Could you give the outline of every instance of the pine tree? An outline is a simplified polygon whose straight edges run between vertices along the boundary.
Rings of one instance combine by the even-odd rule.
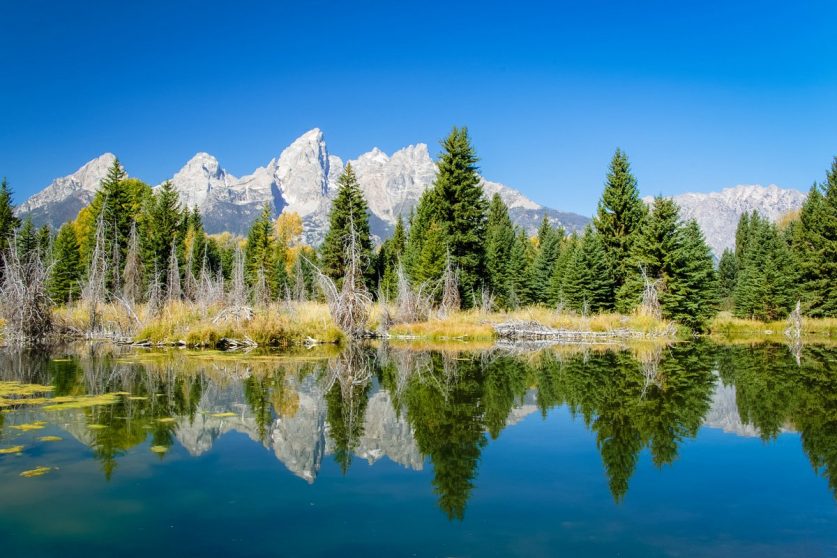
[[[800,221],[793,231],[793,251],[798,254],[801,271],[802,292],[807,312],[813,317],[837,317],[837,156],[835,158],[823,184],[813,186],[800,213]]]
[[[66,222],[59,230],[54,245],[54,263],[51,273],[49,291],[51,298],[57,303],[65,303],[79,298],[83,273],[80,255],[79,243],[73,225]]]
[[[38,252],[43,261],[50,261],[52,249],[52,232],[50,227],[48,224],[44,224],[37,230],[36,237]]]
[[[663,296],[660,300],[664,316],[690,328],[696,332],[704,332],[710,319],[716,314],[718,303],[718,282],[711,249],[707,244],[700,228],[695,220],[691,220],[678,230],[680,238],[674,273]]]
[[[588,227],[575,250],[564,277],[563,292],[567,304],[570,308],[579,312],[600,312],[612,309],[615,285],[600,234],[593,229]]]
[[[512,288],[512,256],[516,240],[516,233],[507,208],[499,195],[495,193],[489,205],[486,229],[486,269],[489,286],[498,303],[501,308],[509,308]]]
[[[770,320],[784,318],[792,309],[798,296],[796,262],[787,242],[774,224],[754,213],[748,219],[746,234],[741,236],[744,242],[742,253],[737,255],[739,268],[735,292],[735,314],[740,317]]]
[[[17,252],[21,261],[26,261],[33,256],[38,255],[39,251],[38,237],[30,215],[27,215],[17,233],[16,240]]]
[[[380,283],[379,290],[387,297],[391,299],[395,297],[397,292],[397,283],[398,267],[403,257],[406,245],[407,237],[402,216],[399,214],[396,219],[396,223],[392,237],[383,242],[379,251],[377,261],[377,273]]]
[[[442,277],[449,252],[446,232],[443,226],[434,220],[425,231],[420,253],[418,255],[416,263],[416,269],[412,278],[415,285],[438,282]]]
[[[640,198],[635,177],[632,175],[627,155],[618,148],[610,163],[603,193],[598,205],[598,210],[593,222],[599,234],[617,290],[621,288],[631,270],[629,261],[633,244],[638,235],[642,223],[647,213],[646,207]]]
[[[353,231],[356,236],[363,263],[363,274],[369,286],[372,282],[372,247],[368,217],[368,207],[351,164],[347,164],[338,181],[338,191],[329,216],[329,228],[321,247],[321,266],[324,273],[340,284],[346,272],[347,258],[346,245]]]
[[[146,210],[148,216],[141,234],[145,241],[146,265],[146,271],[151,272],[155,267],[162,272],[169,268],[172,257],[172,249],[178,250],[182,249],[184,235],[185,216],[180,205],[179,196],[170,181],[166,181],[155,194],[153,198],[147,201]],[[167,289],[169,274],[163,272],[162,277],[164,281],[162,287]],[[127,247],[129,241],[130,231],[130,225],[125,245]]]
[[[532,266],[531,279],[531,302],[547,305],[550,301],[550,292],[554,268],[560,254],[563,231],[554,229],[549,222],[548,218],[544,216],[537,235],[538,243],[538,250]]]
[[[725,249],[719,261],[718,268],[719,290],[719,296],[723,308],[728,310],[732,308],[735,289],[738,271],[738,262],[734,251],[729,249]]]
[[[617,310],[628,314],[640,304],[646,278],[658,283],[657,287],[661,304],[671,280],[677,272],[678,261],[676,256],[680,247],[681,236],[679,232],[679,209],[675,202],[667,198],[657,197],[654,201],[651,212],[646,219],[633,243],[628,263],[628,274],[625,281],[617,293]]]
[[[580,241],[578,234],[574,233],[562,242],[560,253],[553,268],[553,273],[550,279],[550,284],[548,294],[548,304],[554,307],[563,308],[567,303],[567,299],[564,289],[564,281],[579,245]]]
[[[414,283],[419,276],[431,278],[432,274],[426,269],[418,269],[422,262],[428,263],[433,270],[444,270],[444,262],[427,262],[426,257],[429,253],[438,253],[438,246],[427,250],[422,246],[433,222],[440,228],[447,249],[442,260],[449,254],[453,265],[459,271],[460,298],[468,305],[474,300],[473,294],[479,291],[486,282],[484,277],[485,263],[485,243],[487,202],[484,197],[476,164],[478,160],[469,138],[466,128],[454,128],[449,136],[441,142],[443,151],[438,160],[438,171],[433,187],[423,193],[412,221],[406,255],[407,270]]]
[[[19,218],[15,215],[12,203],[12,193],[5,176],[0,183],[0,250],[5,250],[8,242],[14,234],[14,232],[21,224]]]

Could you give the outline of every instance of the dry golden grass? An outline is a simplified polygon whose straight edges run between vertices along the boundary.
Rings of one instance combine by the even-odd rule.
[[[733,317],[730,312],[722,312],[710,323],[710,331],[712,336],[726,342],[742,342],[765,341],[782,342],[787,341],[784,332],[788,325],[786,321],[782,320],[767,322]],[[803,340],[810,342],[825,343],[832,343],[837,342],[837,318],[803,318],[802,325],[802,332]]]
[[[426,322],[393,325],[390,329],[390,334],[397,336],[409,336],[441,340],[452,339],[490,340],[495,337],[493,328],[495,324],[512,321],[533,321],[552,328],[579,331],[604,332],[618,330],[628,330],[650,336],[672,337],[671,332],[676,330],[670,322],[643,315],[598,314],[586,317],[565,313],[559,313],[551,309],[540,307],[531,307],[508,312],[485,313],[475,310],[457,312],[443,318],[432,318]]]

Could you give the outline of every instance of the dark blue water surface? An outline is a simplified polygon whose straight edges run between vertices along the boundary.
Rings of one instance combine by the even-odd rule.
[[[101,348],[50,354],[4,354],[0,363],[0,451],[22,444],[20,452],[0,454],[0,552],[2,556],[708,556],[837,556],[837,350],[811,347],[795,355],[784,346],[726,347],[700,343],[638,350],[601,350],[565,347],[529,352],[421,352],[403,348],[363,347],[329,355],[233,355],[213,353],[137,353]],[[40,466],[50,468],[41,476],[19,476]]]

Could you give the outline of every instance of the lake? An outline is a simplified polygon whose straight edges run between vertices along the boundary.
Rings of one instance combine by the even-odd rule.
[[[812,346],[795,354],[785,345],[724,346],[701,342],[667,346],[514,348],[421,350],[384,344],[338,350],[320,349],[289,354],[127,350],[105,345],[53,351],[0,354],[0,548],[3,556],[564,556],[704,556],[708,557],[837,556],[837,349]]]

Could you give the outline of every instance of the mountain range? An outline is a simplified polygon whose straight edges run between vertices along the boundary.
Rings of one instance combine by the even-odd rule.
[[[245,233],[266,202],[277,212],[294,211],[302,217],[306,242],[316,245],[324,238],[330,208],[337,191],[337,180],[347,163],[353,166],[369,206],[371,232],[381,240],[392,232],[398,215],[406,216],[417,203],[422,192],[432,185],[437,170],[426,144],[411,145],[388,155],[376,148],[348,162],[328,152],[322,130],[314,129],[299,137],[266,165],[243,177],[236,177],[224,169],[216,158],[207,153],[199,152],[170,179],[185,206],[199,208],[208,232]],[[108,152],[86,164],[73,174],[57,179],[18,207],[18,214],[30,214],[36,225],[47,223],[55,227],[75,217],[79,210],[91,201],[115,156]],[[516,189],[483,179],[482,186],[488,196],[498,193],[509,208],[513,221],[531,233],[536,230],[545,214],[554,225],[560,225],[569,231],[581,230],[590,220],[586,217],[545,207],[529,199]]]
[[[432,185],[437,170],[426,144],[411,145],[389,155],[376,148],[348,162],[329,153],[322,131],[316,128],[299,137],[267,164],[242,177],[236,177],[224,169],[216,158],[205,152],[197,153],[170,179],[185,206],[199,208],[208,232],[245,233],[265,203],[269,203],[277,214],[283,211],[296,211],[303,219],[305,241],[317,246],[326,233],[329,210],[337,190],[337,180],[347,163],[351,163],[369,205],[371,231],[380,241],[390,235],[398,215],[406,216],[416,205],[422,192]],[[680,194],[672,197],[680,205],[682,218],[697,220],[716,256],[733,246],[735,229],[741,214],[754,210],[773,220],[800,208],[806,196],[801,191],[776,186],[740,185],[717,192]],[[17,207],[18,215],[29,214],[36,225],[47,224],[57,227],[76,216],[79,210],[90,202],[115,158],[114,154],[106,153],[87,163],[74,173],[58,179]],[[533,201],[514,188],[484,179],[481,184],[488,196],[498,193],[509,208],[512,220],[532,235],[545,214],[554,225],[562,225],[567,232],[582,230],[590,221],[588,217],[545,207]]]

